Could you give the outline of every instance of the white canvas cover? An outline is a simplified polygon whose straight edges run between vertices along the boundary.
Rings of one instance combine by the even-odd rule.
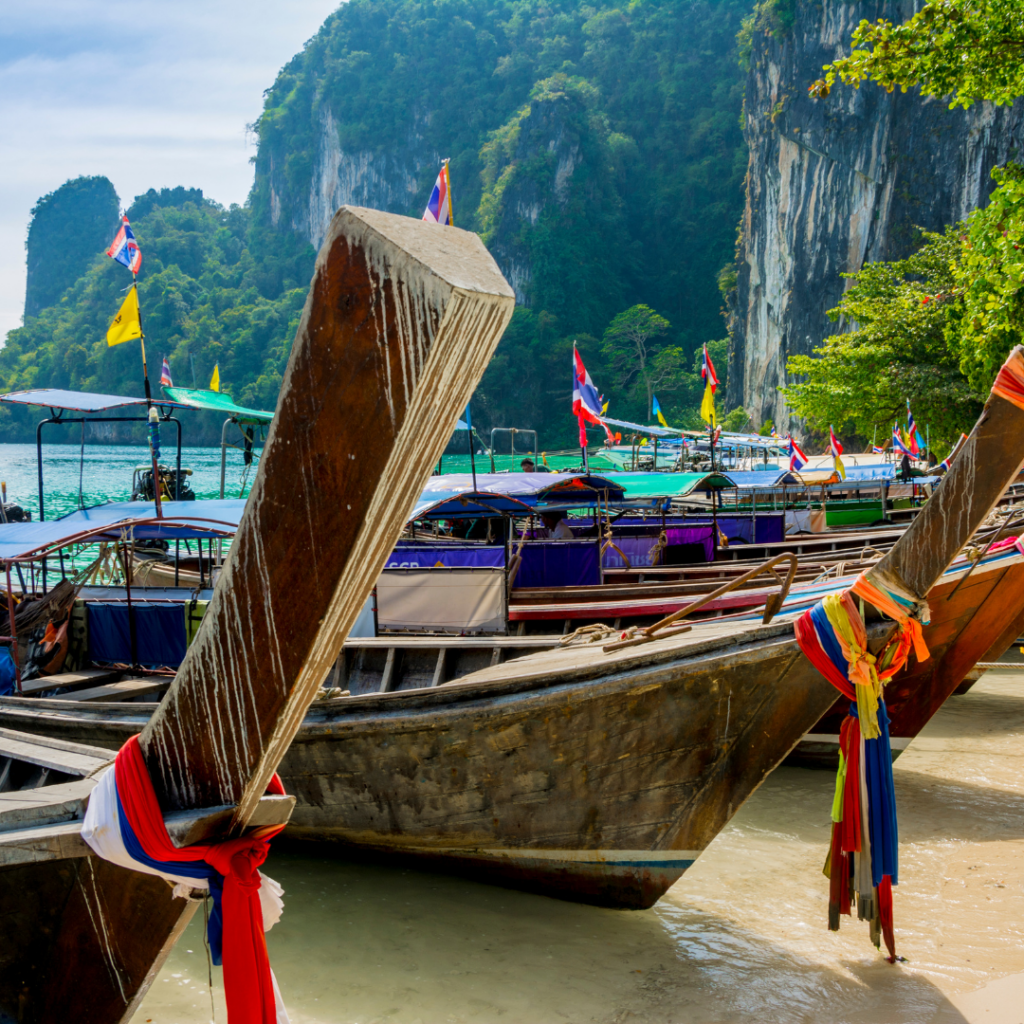
[[[379,628],[397,630],[424,630],[455,633],[506,632],[506,600],[505,577],[503,569],[431,568],[419,569],[387,570],[381,573],[377,586],[377,612]]]

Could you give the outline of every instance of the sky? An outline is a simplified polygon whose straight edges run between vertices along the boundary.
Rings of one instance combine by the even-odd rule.
[[[260,115],[263,94],[283,65],[311,39],[338,0],[32,0],[28,4],[5,0],[0,5],[0,288],[0,340],[21,323],[25,288],[25,239],[34,202],[75,176],[101,174],[111,179],[124,206],[151,187],[201,187],[205,195],[225,205],[244,202],[252,185],[254,140],[244,127]]]

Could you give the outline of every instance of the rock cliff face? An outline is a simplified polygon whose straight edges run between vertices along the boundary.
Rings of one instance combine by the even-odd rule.
[[[806,91],[828,61],[849,52],[851,32],[862,18],[902,21],[914,12],[913,3],[879,0],[845,3],[838,0],[796,0],[796,25],[785,35],[758,34],[754,40],[745,101],[745,133],[749,147],[746,203],[739,244],[736,291],[732,294],[729,405],[743,404],[758,424],[771,417],[779,428],[795,430],[777,388],[786,383],[786,360],[790,354],[808,353],[843,326],[827,319],[847,284],[841,274],[856,272],[865,261],[900,258],[914,246],[915,226],[937,231],[985,202],[992,188],[990,169],[1014,156],[1024,141],[1024,104],[1000,108],[981,103],[966,111],[950,111],[942,100],[924,100],[915,92],[888,94],[873,84],[856,89],[837,85],[826,100],[812,100]]]
[[[318,250],[334,214],[342,205],[349,204],[406,214],[419,187],[423,170],[440,162],[437,153],[428,150],[417,135],[408,144],[388,152],[374,152],[370,150],[346,150],[341,145],[338,124],[328,106],[320,110],[315,160],[313,165],[308,195],[282,201],[289,190],[277,180],[275,155],[270,156],[267,186],[270,196],[270,217],[272,226],[290,228],[306,238]]]

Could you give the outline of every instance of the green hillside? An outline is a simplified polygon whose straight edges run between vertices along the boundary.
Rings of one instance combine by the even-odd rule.
[[[271,406],[314,259],[311,245],[337,201],[358,202],[419,216],[443,157],[450,157],[456,224],[480,232],[517,291],[521,304],[474,401],[474,420],[482,434],[495,425],[538,429],[545,447],[571,443],[569,353],[574,339],[618,418],[646,419],[646,386],[638,378],[632,340],[605,334],[616,315],[643,303],[669,322],[647,341],[646,365],[658,367],[656,394],[671,420],[693,419],[699,389],[690,370],[701,343],[724,335],[717,273],[733,256],[747,158],[740,130],[742,79],[735,39],[750,0],[634,0],[629,5],[573,0],[348,0],[283,70],[267,93],[257,132],[256,183],[245,209],[224,210],[188,189],[140,197],[130,213],[144,256],[141,289],[151,365],[169,353],[176,381],[204,383],[215,361],[236,400]],[[128,272],[97,255],[94,265],[56,302],[11,334],[0,358],[0,387],[71,386],[139,392],[133,352],[105,347],[102,336]],[[27,419],[7,415],[6,437]],[[204,426],[204,440],[214,440],[213,422]]]

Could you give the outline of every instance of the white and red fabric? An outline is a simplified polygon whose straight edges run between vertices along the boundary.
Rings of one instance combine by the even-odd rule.
[[[141,252],[130,226],[127,216],[123,216],[121,228],[105,254],[126,266],[133,274],[137,274],[141,265]]]
[[[600,396],[585,367],[577,349],[574,344],[573,353],[573,398],[572,410],[578,421],[580,433],[580,445],[583,449],[587,446],[586,433],[586,422],[603,427],[608,438],[612,440],[612,435],[602,416],[602,405]]]
[[[802,451],[793,438],[790,435],[788,439],[789,445],[789,471],[794,472],[801,470],[807,463],[807,457]]]
[[[426,221],[447,226],[453,225],[451,197],[451,191],[448,167],[447,161],[441,168],[422,218]]]
[[[172,844],[136,737],[130,738],[120,750],[113,765],[104,772],[92,792],[82,828],[82,839],[102,858],[129,869],[175,881],[174,896],[187,896],[191,889],[208,890],[214,899],[207,933],[214,962],[223,965],[229,1024],[287,1024],[288,1017],[269,963],[264,933],[279,919],[283,907],[281,886],[258,871],[269,850],[269,842],[284,826],[257,829],[244,838],[178,848]],[[283,788],[276,774],[268,790],[283,795]]]
[[[718,379],[710,356],[705,342],[703,349],[703,356],[701,374],[702,379],[706,385],[710,384],[713,395],[717,391]]]
[[[841,456],[843,452],[843,446],[835,434],[833,429],[830,425],[830,451],[833,458],[837,458]]]

